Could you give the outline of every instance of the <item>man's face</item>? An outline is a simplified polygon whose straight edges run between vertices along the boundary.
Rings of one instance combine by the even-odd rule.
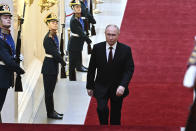
[[[81,14],[81,5],[75,5],[73,8],[75,13],[79,14],[80,12]]]
[[[7,15],[1,15],[0,18],[2,27],[9,28],[11,27],[11,16]]]
[[[106,39],[107,43],[111,46],[115,44],[116,43],[118,39],[119,33],[118,29],[114,28],[116,27],[111,26],[107,28],[105,32]]]
[[[58,30],[58,21],[54,20],[50,20],[48,23],[49,30],[53,30],[54,31]]]

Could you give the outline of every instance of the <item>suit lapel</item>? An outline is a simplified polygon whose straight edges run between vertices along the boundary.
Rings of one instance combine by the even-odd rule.
[[[103,49],[102,48],[103,53],[102,51],[104,61],[104,65],[105,63],[106,65],[107,61],[106,48],[106,42],[104,42],[102,47]]]
[[[114,62],[117,60],[120,55],[120,45],[118,41],[117,44],[114,56],[113,61]]]

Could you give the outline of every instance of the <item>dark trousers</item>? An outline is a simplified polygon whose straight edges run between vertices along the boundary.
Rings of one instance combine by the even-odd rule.
[[[53,113],[54,109],[54,104],[53,95],[55,87],[57,80],[57,75],[53,75],[43,74],[44,87],[45,95],[45,102],[47,114]]]
[[[109,117],[109,113],[108,102],[110,99],[110,124],[113,125],[120,125],[121,123],[121,112],[123,99],[124,98],[120,97],[114,96],[116,97],[112,97],[108,98],[110,97],[100,98],[96,98],[97,102],[97,111],[99,119],[100,124],[103,125],[108,125]]]
[[[0,88],[0,113],[2,110],[2,108],[4,104],[6,96],[8,89],[9,88]]]
[[[192,104],[191,108],[188,118],[186,125],[186,127],[185,131],[196,131],[196,103],[194,100],[193,106]]]
[[[82,52],[80,51],[69,51],[69,79],[72,80],[76,80],[76,74],[75,70],[76,68],[81,66],[81,59],[82,55],[81,57]]]
[[[9,88],[0,88],[0,123],[2,123],[1,114],[1,113],[5,100],[8,89]]]

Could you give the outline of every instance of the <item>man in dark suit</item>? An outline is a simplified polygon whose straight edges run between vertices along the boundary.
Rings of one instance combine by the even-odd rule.
[[[58,73],[59,63],[63,66],[67,65],[66,64],[59,52],[59,42],[57,37],[56,32],[58,29],[58,20],[56,15],[52,13],[51,13],[46,16],[45,21],[49,29],[49,31],[46,35],[44,39],[43,45],[46,53],[42,68],[43,77],[45,94],[45,101],[47,113],[47,117],[49,118],[56,119],[61,119],[63,118],[63,114],[57,113],[54,108],[54,105],[53,94],[57,80]]]
[[[105,30],[106,41],[96,44],[94,46],[90,60],[88,72],[87,77],[87,86],[86,84],[87,91],[89,96],[93,96],[96,98],[97,104],[97,111],[100,123],[101,124],[108,124],[109,115],[108,100],[110,99],[111,106],[110,115],[110,124],[115,125],[120,125],[121,123],[121,111],[123,100],[123,98],[129,94],[128,86],[133,74],[134,70],[134,63],[132,57],[131,48],[126,45],[123,44],[118,42],[119,30],[119,28],[115,25],[108,25]],[[95,72],[96,74],[96,79],[95,76]]]
[[[72,0],[70,3],[71,8],[73,9],[74,13],[70,21],[70,25],[71,35],[68,45],[69,59],[69,77],[70,81],[76,81],[76,74],[75,70],[77,67],[81,67],[81,61],[83,45],[85,41],[89,44],[92,42],[89,38],[84,32],[84,23],[82,18],[81,17],[81,4],[80,2],[76,0]],[[83,66],[80,71],[87,72],[87,68],[86,70]]]
[[[14,59],[15,51],[15,44],[10,32],[9,28],[11,27],[11,19],[12,15],[10,11],[10,9],[8,5],[4,5],[0,4],[0,114],[4,104],[8,88],[13,87],[14,76],[14,72],[16,72],[18,74],[24,74],[24,70],[21,68],[19,66],[15,61]],[[1,113],[0,115],[0,124],[1,122]]]

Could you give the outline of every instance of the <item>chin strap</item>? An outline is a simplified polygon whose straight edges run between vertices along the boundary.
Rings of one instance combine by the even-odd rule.
[[[1,26],[0,25],[1,31],[1,33],[6,34],[10,34],[10,32],[9,28],[8,28]]]

